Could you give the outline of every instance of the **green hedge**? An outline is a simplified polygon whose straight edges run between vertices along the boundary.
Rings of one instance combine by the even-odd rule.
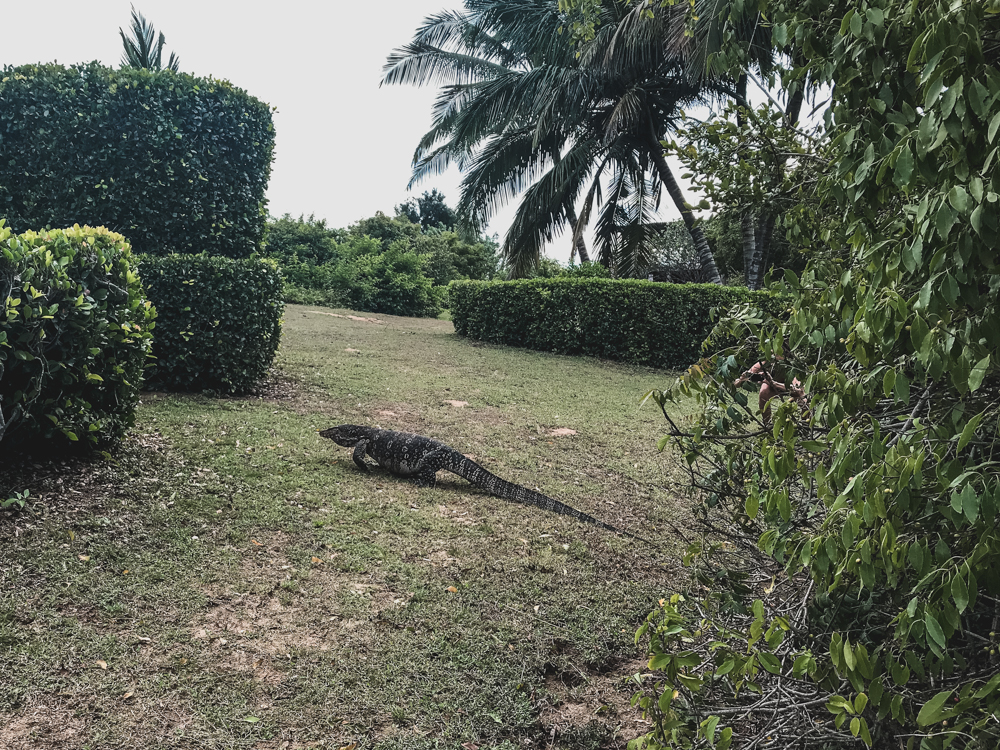
[[[0,219],[0,301],[5,305],[0,321],[0,406],[5,424],[0,437],[6,441],[80,441],[98,445],[118,440],[133,422],[143,371],[149,353],[155,312],[144,295],[126,239],[103,228],[74,227],[70,229],[13,235]]]
[[[177,73],[126,68],[115,71],[92,63],[67,68],[56,64],[5,67],[0,75],[0,215],[14,232],[43,226],[104,225],[128,237],[135,253],[205,252],[232,257],[245,257],[259,248],[265,225],[265,192],[270,170],[274,138],[270,107],[227,82]]]
[[[158,316],[153,348],[154,362],[147,375],[148,387],[170,390],[210,390],[225,393],[247,393],[266,374],[274,359],[280,341],[283,304],[281,278],[274,261],[255,259],[237,260],[210,256],[174,255],[165,257],[142,256],[141,271],[150,300],[156,305]]]
[[[580,354],[672,369],[684,369],[701,357],[701,345],[713,328],[710,309],[752,301],[775,312],[780,305],[768,292],[752,292],[744,288],[699,284],[674,285],[638,280],[617,280],[597,278],[560,278],[494,282],[456,281],[449,286],[451,312],[456,331],[463,336],[489,342],[568,354]]]

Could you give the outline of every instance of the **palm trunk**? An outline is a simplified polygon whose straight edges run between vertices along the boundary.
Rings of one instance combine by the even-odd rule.
[[[576,241],[571,249],[570,263],[573,261],[574,253],[578,253],[581,264],[591,262],[585,241],[582,235],[576,237]],[[569,207],[566,212],[568,221],[572,226],[575,235],[578,218],[573,208]]]
[[[760,237],[756,243],[749,263],[746,268],[747,285],[752,290],[758,290],[762,287],[770,249],[770,241],[775,221],[774,215],[768,213],[761,222]]]
[[[753,288],[751,280],[751,270],[758,247],[754,217],[751,211],[747,210],[741,216],[740,224],[743,255],[744,274],[748,285]]]
[[[673,175],[665,158],[662,146],[650,119],[649,138],[650,153],[662,184],[679,212],[693,240],[702,270],[709,283],[721,285],[723,283],[708,242],[694,215]]]

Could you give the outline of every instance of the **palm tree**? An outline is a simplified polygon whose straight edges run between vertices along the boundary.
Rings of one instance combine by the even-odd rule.
[[[154,70],[162,69],[162,54],[165,43],[165,36],[161,31],[157,40],[153,25],[132,5],[132,13],[131,36],[127,36],[123,29],[119,29],[124,48],[122,66]],[[179,69],[179,59],[172,51],[165,68],[177,73]]]
[[[498,207],[520,194],[519,210],[502,247],[514,274],[523,274],[538,258],[543,245],[560,229],[572,228],[574,244],[599,203],[596,241],[600,261],[620,275],[634,274],[648,257],[655,226],[650,220],[662,190],[666,190],[689,226],[710,278],[721,281],[708,245],[666,162],[659,138],[670,129],[681,105],[697,100],[701,91],[688,80],[679,59],[667,58],[660,39],[640,47],[614,35],[619,23],[634,23],[635,17],[616,3],[602,11],[614,22],[601,28],[603,36],[582,57],[558,29],[563,21],[553,0],[467,0],[465,13],[445,13],[429,17],[409,45],[393,53],[386,64],[384,83],[446,83],[435,105],[433,126],[419,144],[414,161],[413,182],[455,163],[465,174],[458,210],[463,220],[481,227]],[[606,199],[602,187],[603,179],[611,179]],[[583,195],[583,206],[578,216],[575,207]]]

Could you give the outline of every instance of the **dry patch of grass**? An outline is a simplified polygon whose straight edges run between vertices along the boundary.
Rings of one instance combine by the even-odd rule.
[[[643,666],[631,637],[644,616],[672,586],[685,510],[673,492],[674,462],[654,449],[661,427],[655,411],[636,408],[645,390],[663,385],[666,373],[575,358],[475,345],[454,336],[450,322],[328,313],[289,306],[278,371],[249,398],[216,399],[200,395],[146,394],[135,431],[112,459],[17,459],[0,470],[0,484],[32,491],[29,511],[0,518],[0,747],[231,748],[507,748],[621,748],[647,726],[629,705],[628,677]],[[610,523],[659,542],[652,548],[564,517],[498,500],[452,475],[441,475],[435,488],[421,488],[377,469],[367,475],[355,468],[348,451],[318,437],[317,430],[338,423],[370,424],[429,435],[453,446],[504,478],[533,488]]]

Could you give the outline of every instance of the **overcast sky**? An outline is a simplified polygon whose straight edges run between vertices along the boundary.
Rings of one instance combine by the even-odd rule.
[[[282,0],[266,3],[236,3],[217,0],[140,0],[135,7],[166,36],[165,53],[176,52],[183,73],[227,79],[275,108],[276,148],[268,195],[270,214],[314,215],[340,228],[381,211],[391,215],[396,204],[432,188],[440,189],[453,207],[457,201],[460,176],[454,169],[407,192],[411,160],[418,139],[429,127],[435,88],[380,87],[381,69],[389,52],[409,41],[418,25],[428,14],[461,7],[461,0],[388,0],[368,2]],[[129,0],[36,0],[4,4],[0,62],[6,65],[56,61],[66,65],[94,60],[117,68],[123,55],[119,27],[129,27],[131,8]],[[489,232],[504,235],[514,212],[507,208],[492,221]],[[564,263],[568,256],[568,237],[547,252]]]

